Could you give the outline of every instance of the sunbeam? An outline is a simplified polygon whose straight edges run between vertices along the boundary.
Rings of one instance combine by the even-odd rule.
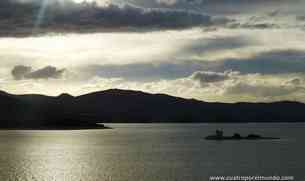
[[[35,32],[39,29],[41,24],[42,24],[45,14],[45,13],[47,6],[49,0],[42,0],[41,3],[39,11],[37,15],[36,20],[34,26],[33,32]]]

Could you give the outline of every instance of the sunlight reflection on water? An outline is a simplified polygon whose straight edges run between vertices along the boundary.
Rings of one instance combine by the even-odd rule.
[[[228,135],[236,131],[242,134],[253,132],[269,136],[278,136],[286,138],[280,141],[209,142],[202,139],[220,125],[199,124],[179,125],[161,124],[147,125],[137,124],[131,125],[117,124],[113,130],[54,131],[0,131],[0,180],[7,181],[89,181],[165,181],[181,180],[200,181],[208,180],[209,175],[254,175],[258,174],[267,175],[292,175],[305,178],[302,172],[302,156],[305,150],[301,143],[304,136],[304,124],[288,125],[283,124],[275,125],[269,124],[259,125],[253,124],[237,125],[221,125]]]

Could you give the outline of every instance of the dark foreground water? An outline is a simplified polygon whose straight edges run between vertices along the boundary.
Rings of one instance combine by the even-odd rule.
[[[45,181],[143,181],[204,181],[213,175],[263,175],[267,176],[280,175],[295,176],[295,180],[305,180],[305,124],[296,124],[145,124],[110,124],[116,129],[110,130],[55,131],[0,131],[0,181],[7,181],[30,180]],[[281,140],[242,141],[207,141],[203,138],[218,128],[222,128],[227,135],[237,131],[242,134],[257,133],[267,136],[281,137]]]

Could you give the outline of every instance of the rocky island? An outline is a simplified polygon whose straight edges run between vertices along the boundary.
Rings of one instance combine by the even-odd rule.
[[[223,131],[219,130],[216,130],[216,134],[214,135],[210,135],[204,138],[207,140],[272,140],[279,139],[281,138],[273,137],[264,137],[260,135],[254,134],[249,134],[248,136],[244,137],[243,138],[240,134],[236,133],[235,132],[233,136],[225,136],[223,135]]]

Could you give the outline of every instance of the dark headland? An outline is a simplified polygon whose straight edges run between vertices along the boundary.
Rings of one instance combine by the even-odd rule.
[[[98,125],[95,123],[200,123],[205,122],[218,123],[273,122],[303,122],[305,119],[305,104],[297,102],[286,101],[269,103],[236,103],[232,104],[226,103],[210,103],[192,99],[185,99],[162,94],[151,94],[138,91],[111,89],[104,91],[96,92],[80,96],[74,97],[68,94],[63,94],[59,96],[55,97],[40,95],[14,95],[4,92],[0,92],[0,128],[6,129],[11,128],[53,129],[106,128],[102,125]]]

